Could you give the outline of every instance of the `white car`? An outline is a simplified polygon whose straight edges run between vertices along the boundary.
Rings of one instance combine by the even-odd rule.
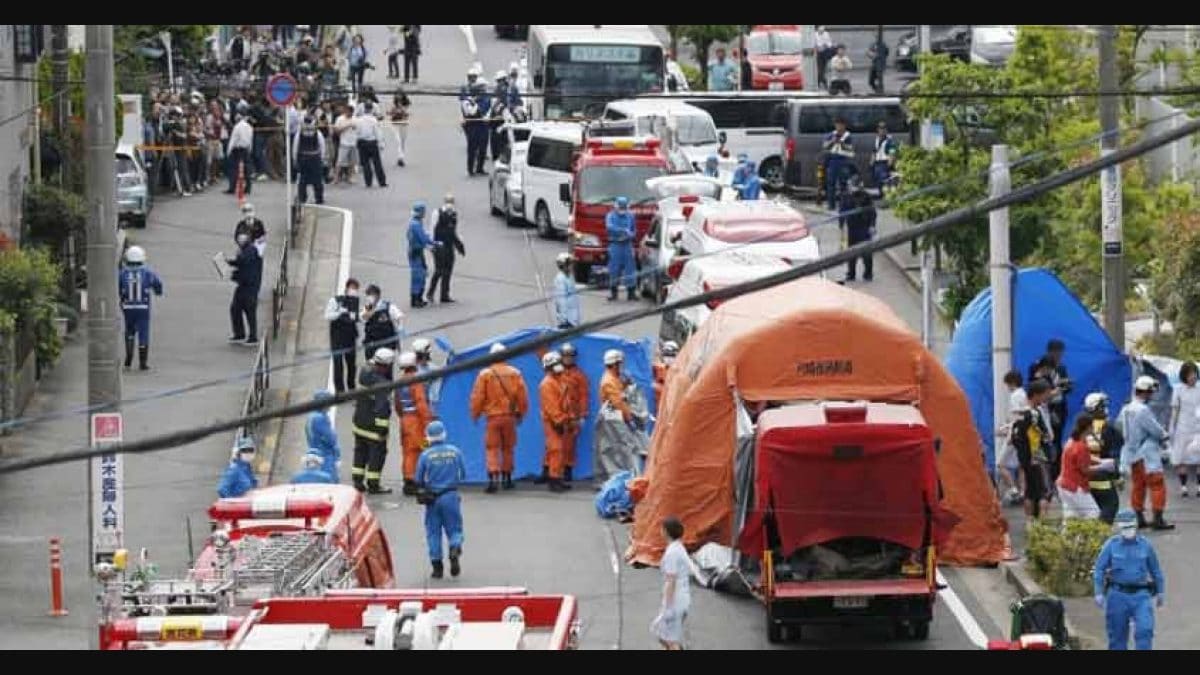
[[[658,207],[653,221],[647,234],[638,247],[635,254],[639,271],[639,287],[643,296],[662,303],[672,279],[669,273],[672,260],[676,253],[676,244],[687,218],[696,205],[736,199],[736,193],[728,182],[698,174],[678,174],[653,178],[646,181],[646,185],[658,198]]]
[[[790,264],[797,265],[817,260],[820,256],[817,238],[809,231],[803,214],[784,203],[767,200],[699,204],[693,209],[684,226],[678,248],[682,255],[702,256],[731,249],[781,258]]]
[[[549,238],[554,232],[565,230],[569,207],[561,202],[559,185],[573,182],[571,161],[582,145],[582,125],[572,122],[529,122],[509,125],[510,140],[507,161],[495,162],[489,178],[489,199],[493,214],[505,216],[508,225],[515,226],[528,222],[537,223],[541,236]]]
[[[636,126],[636,133],[640,135],[648,134],[657,135],[661,138],[666,128],[673,127],[676,131],[677,146],[693,169],[700,170],[708,156],[718,154],[720,145],[717,129],[711,115],[704,110],[677,100],[652,97],[646,98],[616,100],[606,104],[603,119],[610,121],[633,120]]]
[[[509,123],[501,127],[501,132],[507,136],[507,143],[504,152],[493,164],[489,177],[489,202],[492,215],[503,216],[510,227],[523,223],[522,202],[523,198],[522,181],[531,132],[531,125],[527,123]]]
[[[989,25],[972,27],[970,50],[970,62],[974,64],[997,66],[1003,66],[1015,49],[1017,30],[1016,25]]]
[[[720,254],[687,261],[683,266],[678,280],[670,286],[666,301],[671,303],[711,291],[779,273],[788,269],[789,265],[778,257],[739,251],[729,251]],[[682,345],[704,323],[720,303],[714,301],[695,305],[676,311],[668,310],[663,312],[660,325],[660,339],[673,340]]]

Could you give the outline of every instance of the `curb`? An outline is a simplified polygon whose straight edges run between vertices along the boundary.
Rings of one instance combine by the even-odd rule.
[[[899,256],[892,248],[883,249],[886,256],[892,263],[898,267],[904,278],[914,290],[919,293],[923,290],[920,275],[909,270]],[[940,319],[949,325],[950,321],[945,309],[935,300],[932,304]]]
[[[1023,563],[1019,562],[1001,562],[1000,565],[1006,581],[1014,588],[1022,598],[1034,594],[1044,593],[1043,589],[1035,582],[1025,569]],[[1069,645],[1072,650],[1087,650],[1096,648],[1096,645],[1103,644],[1100,640],[1093,636],[1078,630],[1064,610],[1064,620],[1069,636]]]

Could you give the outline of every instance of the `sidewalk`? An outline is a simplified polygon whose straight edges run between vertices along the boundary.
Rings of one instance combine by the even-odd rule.
[[[135,440],[239,415],[256,350],[226,343],[232,283],[217,277],[211,259],[214,252],[234,253],[233,226],[240,216],[235,199],[217,188],[183,199],[167,197],[158,202],[145,230],[128,230],[130,241],[146,248],[149,264],[164,281],[164,297],[155,298],[151,330],[150,373],[124,372],[122,399],[141,398],[214,380],[224,380],[218,385],[123,406],[126,440]],[[6,610],[0,618],[0,648],[85,649],[94,630],[89,620],[94,611],[86,536],[86,467],[80,462],[0,476],[0,592]],[[125,545],[133,552],[145,546],[165,576],[183,572],[188,562],[188,518],[196,551],[207,532],[205,508],[213,501],[218,478],[228,461],[233,435],[223,433],[171,450],[125,458]],[[87,337],[83,330],[70,339],[59,362],[47,373],[24,416],[33,417],[81,408],[87,404]],[[251,199],[270,232],[258,313],[260,338],[271,335],[271,297],[285,236],[282,183],[255,183]],[[33,423],[4,438],[5,459],[50,454],[87,445],[87,415],[79,414]],[[62,537],[64,552],[64,576],[68,618],[49,618],[48,537]],[[273,365],[283,364],[288,317],[285,313],[279,342],[271,347]],[[287,383],[285,370],[271,379],[276,391]]]

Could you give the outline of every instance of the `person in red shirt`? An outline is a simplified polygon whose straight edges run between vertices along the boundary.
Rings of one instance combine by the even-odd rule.
[[[1091,494],[1089,487],[1091,476],[1098,471],[1112,468],[1112,459],[1094,459],[1089,446],[1095,444],[1098,448],[1100,441],[1093,432],[1092,418],[1087,414],[1078,416],[1063,453],[1060,475],[1057,481],[1057,486],[1063,509],[1063,519],[1074,518],[1094,519],[1099,517],[1099,506]]]

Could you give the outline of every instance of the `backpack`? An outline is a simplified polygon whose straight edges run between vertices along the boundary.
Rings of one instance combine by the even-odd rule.
[[[1013,603],[1010,608],[1012,616],[1011,633],[1010,639],[1017,641],[1022,635],[1035,634],[1049,634],[1054,642],[1054,649],[1067,649],[1069,637],[1065,621],[1065,610],[1062,602],[1058,597],[1046,594],[1032,594]]]

